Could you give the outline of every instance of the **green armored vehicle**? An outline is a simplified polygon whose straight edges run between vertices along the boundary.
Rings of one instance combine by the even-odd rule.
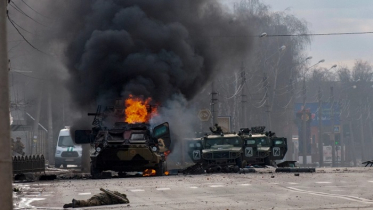
[[[147,170],[156,170],[156,175],[160,176],[163,175],[166,169],[165,157],[164,152],[168,151],[171,142],[169,126],[167,122],[157,126],[150,133],[150,125],[143,123],[130,124],[123,122],[116,122],[113,128],[109,128],[101,126],[101,119],[97,121],[98,117],[105,116],[99,113],[89,115],[95,115],[94,125],[96,126],[91,130],[75,130],[75,142],[79,144],[90,143],[94,150],[90,157],[91,159],[91,174],[93,178],[100,178],[101,172],[108,170],[117,172],[121,175],[123,175],[127,172],[135,172]]]
[[[202,165],[204,169],[208,172],[236,172],[242,167],[246,165],[246,163],[243,159],[242,140],[238,134],[232,133],[223,133],[218,126],[214,126],[211,130],[213,133],[202,137],[198,139],[188,139],[188,153],[192,160],[196,163]]]
[[[239,133],[243,141],[243,148],[244,154],[243,159],[247,164],[252,165],[269,165],[276,166],[276,160],[282,160],[287,152],[287,139],[283,137],[276,137],[275,134],[270,131],[268,132],[264,132],[265,128],[264,126],[260,126],[256,127],[252,127],[251,129],[245,128],[241,129]]]

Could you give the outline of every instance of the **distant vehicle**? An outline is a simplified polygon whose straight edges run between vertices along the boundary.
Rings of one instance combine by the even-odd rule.
[[[108,107],[103,114],[99,105],[97,112],[89,115],[95,116],[93,123],[94,127],[90,130],[75,130],[75,142],[79,144],[85,144],[90,143],[95,149],[91,156],[91,174],[93,178],[101,178],[102,172],[108,170],[118,172],[119,176],[125,175],[128,172],[142,172],[146,170],[154,170],[156,176],[162,176],[166,171],[166,161],[165,154],[170,146],[171,142],[169,124],[166,122],[155,127],[151,133],[150,125],[145,123],[135,123],[131,124],[124,122],[117,122],[110,128],[101,126],[103,120],[109,115],[114,113]]]
[[[76,165],[81,166],[82,154],[82,149],[81,145],[75,144],[70,135],[70,128],[66,125],[65,129],[61,129],[58,137],[55,155],[55,168],[59,168],[62,164],[65,169],[68,165]]]
[[[282,160],[286,154],[287,150],[287,139],[283,137],[276,137],[275,134],[270,131],[265,133],[265,126],[259,126],[257,127],[252,127],[251,129],[245,128],[241,129],[239,133],[243,141],[243,146],[244,156],[243,160],[250,165],[269,165],[276,166],[276,160]]]

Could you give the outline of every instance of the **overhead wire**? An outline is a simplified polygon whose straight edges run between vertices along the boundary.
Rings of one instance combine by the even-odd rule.
[[[15,25],[14,21],[10,18],[8,11],[7,14],[8,19],[13,26],[17,31],[18,33],[24,40],[25,41],[34,49],[40,52],[41,53],[46,54],[44,55],[49,55],[49,54],[42,51],[37,48],[29,42],[19,30]]]
[[[36,13],[43,17],[50,19],[53,19],[50,17],[48,17],[42,14],[34,9],[23,0],[21,0],[26,6]]]
[[[37,23],[45,27],[50,27],[43,24],[31,17],[27,14],[21,9],[12,1],[9,5],[11,6],[16,10],[25,16]]]

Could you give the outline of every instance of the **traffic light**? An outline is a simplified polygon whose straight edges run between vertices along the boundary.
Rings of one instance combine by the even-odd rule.
[[[335,145],[339,145],[341,143],[337,140],[335,140]]]

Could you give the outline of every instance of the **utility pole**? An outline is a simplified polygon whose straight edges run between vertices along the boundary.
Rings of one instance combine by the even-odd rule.
[[[40,118],[41,106],[43,90],[45,88],[41,88],[38,98],[36,114],[33,127],[33,134],[31,146],[31,154],[36,154],[37,152],[37,146],[39,130],[38,129]]]
[[[244,128],[246,125],[246,99],[245,90],[246,76],[246,72],[244,71],[244,67],[242,62],[241,73],[242,80],[241,83],[242,88],[241,95],[241,116],[241,128]]]
[[[286,160],[295,160],[294,155],[295,149],[294,151],[294,146],[292,138],[292,120],[293,114],[292,110],[293,106],[291,106],[293,103],[294,92],[293,81],[291,78],[289,81],[288,89],[289,95],[290,100],[287,106],[288,118],[287,122],[288,132],[288,151],[286,156],[287,156]]]
[[[270,114],[271,110],[270,111],[269,95],[268,93],[269,89],[269,85],[268,78],[266,74],[267,73],[264,73],[263,79],[265,94],[265,100],[266,106],[265,104],[267,116],[267,126],[269,131],[271,128],[271,118]]]
[[[318,113],[318,132],[319,142],[318,146],[319,152],[319,163],[320,167],[322,167],[324,163],[323,162],[323,147],[322,130],[322,103],[321,98],[322,100],[322,95],[320,87],[319,86],[318,95],[318,106],[319,104]]]
[[[365,161],[365,156],[364,152],[365,150],[364,133],[363,129],[364,125],[363,120],[363,111],[362,104],[362,100],[360,97],[360,124],[361,140],[361,154],[362,160],[361,160],[362,162]]]
[[[53,131],[53,127],[52,108],[52,102],[51,91],[52,85],[51,87],[50,69],[48,72],[49,81],[48,84],[48,139],[47,143],[48,147],[47,153],[48,159],[49,166],[50,165],[54,166],[54,148]]]
[[[330,114],[331,126],[331,133],[330,135],[331,139],[330,139],[332,143],[332,167],[334,167],[336,166],[335,153],[335,139],[334,122],[334,98],[333,87],[330,87],[330,98],[331,110]]]
[[[214,126],[217,122],[217,115],[216,106],[215,106],[218,100],[216,97],[217,93],[216,91],[215,93],[214,80],[211,84],[211,101],[210,103],[212,115],[212,123]]]
[[[303,138],[302,136],[303,143],[302,147],[303,159],[303,165],[306,166],[307,160],[307,143],[308,141],[307,136],[307,132],[306,119],[307,119],[305,115],[306,115],[306,85],[305,78],[304,76],[303,83],[303,102],[302,119],[302,130]]]
[[[344,166],[345,164],[345,139],[343,133],[344,135],[344,123],[345,121],[343,113],[344,115],[343,107],[341,99],[339,102],[340,118],[340,139],[341,157],[340,166]]]
[[[356,168],[357,164],[355,150],[355,146],[354,133],[352,129],[352,124],[351,119],[349,123],[350,135],[350,147],[353,147],[350,149],[352,152],[352,156],[354,165]]]
[[[2,0],[4,1],[0,1],[0,77],[1,81],[0,86],[0,148],[0,184],[1,182],[0,199],[1,209],[8,210],[13,209],[12,184],[12,160],[11,156],[10,133],[10,111],[9,88],[8,66],[7,43],[7,1]]]

